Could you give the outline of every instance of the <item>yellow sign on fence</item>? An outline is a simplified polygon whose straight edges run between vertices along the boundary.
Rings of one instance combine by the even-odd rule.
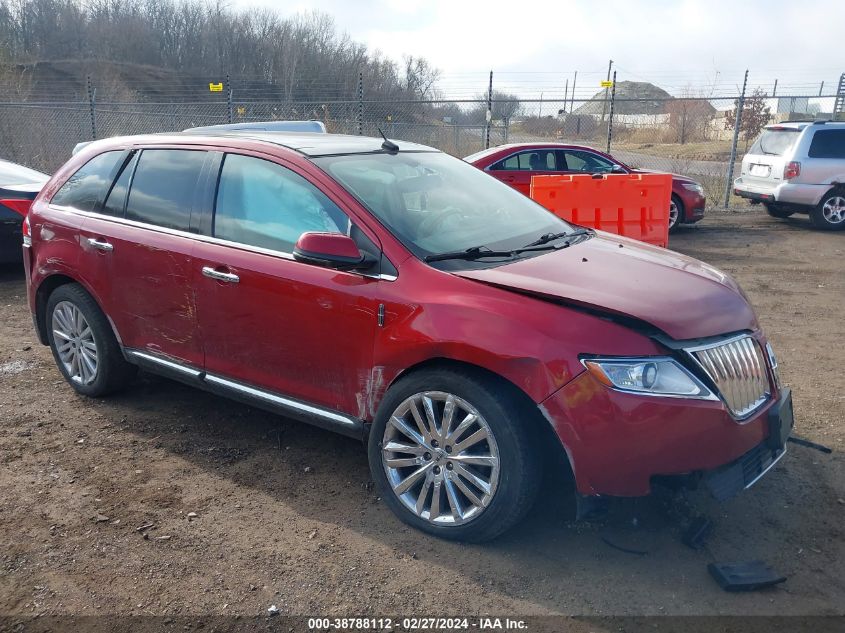
[[[223,90],[223,83],[221,82],[219,83],[209,83],[209,90],[212,92],[222,92]]]
[[[611,88],[613,85],[613,81],[601,81],[599,85],[603,88]]]

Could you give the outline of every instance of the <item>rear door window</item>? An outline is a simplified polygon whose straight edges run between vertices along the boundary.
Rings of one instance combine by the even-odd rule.
[[[301,176],[278,164],[258,158],[234,154],[226,154],[221,172],[215,207],[213,234],[216,238],[286,253],[292,252],[294,244],[305,231],[349,233],[349,218],[322,192]]]
[[[812,158],[822,158],[845,159],[845,130],[832,130],[816,130],[812,139],[808,154]]]
[[[535,171],[557,171],[557,165],[555,152],[551,150],[544,150],[538,149],[515,154],[491,166],[490,169],[495,171],[504,170]]]
[[[124,151],[111,151],[97,155],[80,168],[53,196],[51,203],[57,205],[71,207],[78,210],[90,212],[99,211],[102,203],[125,155]]]
[[[125,218],[133,220],[182,231],[189,231],[191,213],[200,175],[207,153],[195,150],[149,149],[141,152],[133,177],[126,206]]]

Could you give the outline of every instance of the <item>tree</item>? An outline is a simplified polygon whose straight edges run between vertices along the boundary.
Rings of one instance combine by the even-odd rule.
[[[287,17],[277,8],[230,8],[232,0],[0,0],[0,72],[16,74],[44,59],[56,64],[74,60],[83,71],[58,83],[67,88],[80,77],[91,74],[101,99],[115,96],[102,93],[108,82],[105,72],[117,73],[114,86],[124,82],[126,89],[139,87],[143,93],[163,98],[169,93],[198,99],[215,97],[201,88],[230,74],[238,96],[244,99],[270,99],[318,104],[331,100],[354,100],[360,73],[363,77],[366,99],[396,102],[435,99],[435,85],[440,72],[420,57],[406,57],[400,65],[339,31],[330,15],[319,12],[306,12]],[[139,79],[141,73],[124,70],[129,64],[171,70],[154,83]],[[56,94],[55,85],[43,84],[42,95]],[[417,107],[419,113],[431,108]]]
[[[744,138],[746,151],[750,140],[757,137],[765,126],[770,120],[771,115],[770,108],[766,102],[766,93],[759,88],[754,90],[751,96],[746,98],[742,110],[739,134]],[[725,122],[725,129],[734,129],[736,121],[737,111],[739,107],[739,100],[735,100],[735,107],[726,113]]]
[[[691,89],[686,88],[681,97],[668,101],[666,105],[666,111],[669,115],[669,125],[676,135],[676,142],[683,144],[692,140],[701,140],[707,137],[707,129],[716,111],[707,99],[694,97]]]
[[[522,111],[522,105],[517,96],[517,95],[501,91],[498,91],[494,89],[492,93],[492,102],[491,113],[493,121],[501,121],[507,126],[513,118],[520,115]],[[469,112],[468,117],[472,122],[482,124],[486,121],[487,105],[487,93],[476,95],[478,102]]]

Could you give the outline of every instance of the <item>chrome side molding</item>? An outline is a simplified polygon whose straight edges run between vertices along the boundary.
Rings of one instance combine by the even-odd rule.
[[[358,439],[363,439],[364,425],[363,420],[329,409],[235,381],[213,374],[206,373],[188,365],[134,349],[124,349],[127,359],[150,371],[174,378],[217,394],[255,406],[283,416],[290,417],[332,431]]]
[[[130,362],[134,362],[139,365],[152,371],[158,371],[169,375],[174,373],[184,378],[193,379],[198,381],[202,379],[202,372],[187,365],[133,349],[125,349],[124,352]]]

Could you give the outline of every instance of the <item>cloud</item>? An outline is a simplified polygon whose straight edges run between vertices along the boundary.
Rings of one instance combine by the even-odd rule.
[[[806,0],[798,11],[784,0],[755,1],[717,0],[642,0],[635,2],[616,0],[562,0],[521,3],[507,0],[362,0],[353,2],[337,0],[309,0],[296,4],[332,14],[338,27],[359,40],[399,61],[405,54],[426,57],[456,83],[471,72],[483,91],[484,72],[555,72],[564,75],[576,70],[592,86],[597,84],[609,59],[614,59],[623,79],[649,78],[672,89],[714,81],[716,70],[725,89],[734,91],[745,67],[752,69],[752,78],[764,86],[780,75],[781,82],[817,86],[821,79],[834,82],[845,59],[835,53],[841,26],[845,21],[845,3],[820,0]],[[269,0],[237,0],[235,7],[255,5],[278,6]]]

